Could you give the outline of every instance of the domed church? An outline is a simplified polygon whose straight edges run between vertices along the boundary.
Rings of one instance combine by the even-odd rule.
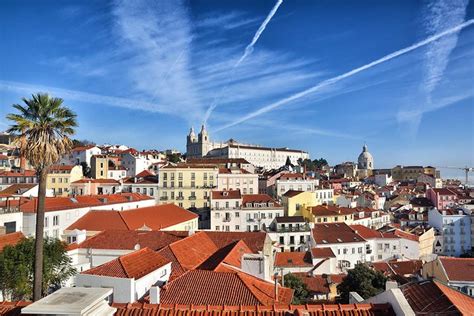
[[[358,161],[359,177],[363,177],[361,178],[367,177],[371,175],[374,168],[374,160],[372,155],[368,150],[368,148],[366,144],[364,144],[362,152],[358,157]]]

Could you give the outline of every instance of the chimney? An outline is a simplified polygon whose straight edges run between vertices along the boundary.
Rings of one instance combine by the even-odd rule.
[[[275,303],[278,302],[278,273],[275,273],[274,276],[275,297]]]
[[[160,289],[158,286],[154,286],[150,288],[149,295],[150,303],[153,304],[160,304]]]

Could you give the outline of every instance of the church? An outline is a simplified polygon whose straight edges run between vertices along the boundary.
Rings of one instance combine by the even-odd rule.
[[[273,148],[240,143],[232,139],[225,142],[214,142],[210,140],[206,127],[203,124],[197,137],[193,128],[191,128],[187,138],[186,154],[187,158],[200,158],[204,157],[213,158],[242,158],[253,164],[254,166],[262,168],[266,170],[275,169],[285,165],[288,157],[292,164],[297,164],[299,159],[309,159],[309,154],[305,151],[286,148]]]

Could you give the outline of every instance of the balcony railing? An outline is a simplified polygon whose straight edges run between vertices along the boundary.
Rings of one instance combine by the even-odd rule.
[[[293,227],[291,228],[288,227],[282,228],[277,229],[277,232],[281,233],[290,232],[306,232],[311,230],[311,229],[308,224],[308,226]]]
[[[231,220],[231,218],[229,217],[224,217],[222,221],[225,222],[230,222]]]
[[[188,199],[191,200],[196,200],[196,196],[189,196]]]
[[[160,200],[164,200],[162,201],[167,200],[168,200],[168,196],[164,196],[160,197]]]
[[[176,200],[184,200],[184,196],[178,196],[177,195]]]

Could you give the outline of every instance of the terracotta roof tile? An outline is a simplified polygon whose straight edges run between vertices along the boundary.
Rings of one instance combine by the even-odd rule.
[[[439,283],[434,281],[421,281],[406,284],[400,287],[403,294],[411,307],[416,314],[431,315],[459,315],[463,310],[472,311],[474,307],[474,299],[462,293],[458,292]],[[469,315],[470,312],[466,314]]]
[[[283,197],[287,197],[290,198],[298,195],[304,192],[305,191],[289,190],[287,192],[283,194]]]
[[[323,248],[312,248],[311,250],[311,254],[313,258],[328,258],[335,257],[335,255],[331,248],[327,247]]]
[[[292,273],[301,279],[307,286],[308,290],[314,293],[321,293],[326,294],[330,293],[330,290],[327,278],[323,277],[323,275],[308,275],[308,273]],[[330,279],[331,283],[337,284],[341,283],[343,279],[346,275],[342,274],[334,274],[332,275],[327,275]]]
[[[313,237],[317,244],[322,246],[326,244],[358,242],[365,241],[365,239],[358,234],[353,231],[347,224],[343,223],[329,223],[325,224],[315,224],[312,231]]]
[[[445,257],[439,256],[439,261],[441,262],[449,280],[450,281],[469,281],[474,282],[474,258],[463,258]]]
[[[88,196],[82,195],[74,197],[47,197],[45,201],[45,212],[58,211],[70,209],[90,207],[126,203],[127,203],[154,199],[151,197],[137,193],[119,193],[121,194],[99,195],[92,195]],[[36,198],[32,198],[21,206],[21,211],[25,213],[36,213]]]
[[[178,236],[172,232],[164,231],[145,231],[123,230],[106,230],[84,241],[77,246],[80,248],[107,249],[111,249],[134,250],[137,243],[142,248],[146,247],[156,251],[163,248],[176,241],[181,240],[184,236]]]
[[[171,262],[156,252],[148,248],[144,248],[119,257],[113,260],[91,269],[85,271],[80,274],[85,274],[114,277],[123,278],[131,278],[138,279]]]
[[[93,231],[116,230],[137,230],[146,227],[152,230],[159,230],[185,222],[197,218],[198,215],[172,204],[165,204],[122,211],[100,211],[94,210],[87,213],[75,222],[69,226],[66,230],[71,230],[75,229]]]
[[[242,195],[242,204],[245,208],[246,203],[266,203],[270,202],[274,204],[275,207],[280,207],[279,203],[278,203],[270,196],[266,194],[249,194],[245,195]]]
[[[204,232],[214,243],[218,248],[222,248],[230,244],[240,240],[243,240],[248,247],[255,253],[258,253],[259,251],[263,251],[264,246],[267,235],[265,232],[227,232],[209,231]]]
[[[193,235],[180,241],[174,243],[169,246],[180,264],[184,268],[190,270],[194,269],[200,265],[219,249],[209,237],[203,232],[198,232]]]
[[[0,191],[0,196],[4,196],[19,195],[23,194],[24,192],[29,190],[38,185],[36,184],[28,184],[24,183],[26,184],[13,184],[4,189],[5,190]]]
[[[184,304],[203,305],[207,304],[216,305],[271,305],[275,303],[274,294],[274,287],[273,283],[265,281],[244,273],[231,270],[225,272],[221,272],[201,270],[190,271],[173,281],[168,283],[162,290],[160,296],[162,304]],[[285,304],[290,303],[293,290],[285,288],[279,288],[279,302]]]
[[[5,246],[14,246],[23,239],[25,238],[24,234],[21,232],[14,232],[12,233],[7,234],[3,235],[0,235],[0,251],[1,253]]]
[[[240,190],[229,190],[227,191],[212,191],[212,198],[213,200],[224,199],[241,199],[242,196],[241,195]]]
[[[111,306],[118,308],[115,315],[120,316],[175,316],[179,315],[184,316],[284,316],[300,316],[304,315],[311,316],[367,316],[371,315],[376,316],[390,316],[395,315],[390,304],[326,304],[304,305],[285,305],[281,304],[270,306],[253,305],[249,306],[239,304],[238,306],[224,305],[161,304],[150,304],[144,303],[122,304],[115,303]]]
[[[312,267],[312,261],[310,252],[277,252],[275,257],[275,261],[274,265],[277,267]]]

